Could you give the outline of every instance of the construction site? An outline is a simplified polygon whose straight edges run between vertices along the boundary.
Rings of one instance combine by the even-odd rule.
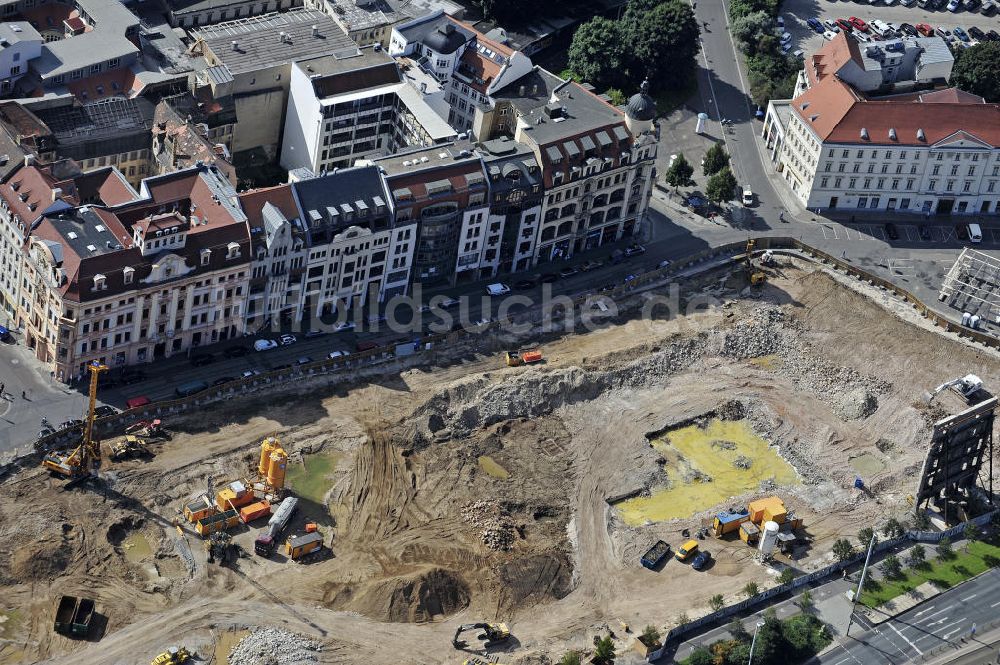
[[[803,574],[831,564],[833,542],[893,517],[912,522],[919,480],[936,421],[969,408],[968,385],[955,379],[973,374],[982,389],[1000,386],[998,354],[935,328],[891,295],[799,259],[772,256],[764,276],[733,265],[681,282],[680,305],[710,303],[682,316],[640,315],[654,290],[617,304],[621,314],[596,330],[463,340],[438,351],[433,364],[392,367],[348,381],[317,377],[263,397],[215,403],[202,411],[135,425],[134,431],[65,452],[0,479],[0,663],[174,664],[195,656],[203,663],[461,663],[482,657],[502,664],[556,662],[567,649],[591,650],[594,636],[613,633],[624,653],[645,625],[672,628],[680,615],[702,617],[715,593],[735,603],[748,581],[768,589],[785,566]],[[99,477],[79,478],[98,455]]]

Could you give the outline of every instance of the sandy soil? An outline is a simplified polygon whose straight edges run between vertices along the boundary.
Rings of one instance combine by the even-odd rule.
[[[997,358],[887,313],[884,304],[845,287],[823,272],[786,266],[757,297],[741,296],[742,276],[707,279],[695,288],[723,299],[724,306],[673,321],[634,321],[545,342],[546,364],[539,368],[504,368],[495,354],[465,357],[447,366],[408,370],[356,385],[309,386],[261,401],[232,402],[168,424],[174,439],[153,446],[154,458],[107,465],[99,487],[68,491],[39,469],[26,471],[0,484],[0,613],[0,662],[145,663],[165,647],[180,641],[207,657],[222,634],[234,627],[277,625],[324,642],[321,663],[441,663],[458,622],[506,620],[515,635],[501,661],[512,662],[586,645],[594,633],[609,627],[621,636],[620,623],[669,627],[682,612],[693,618],[708,611],[708,598],[718,592],[732,600],[750,579],[767,588],[776,570],[759,565],[741,542],[706,540],[716,564],[702,574],[671,560],[659,573],[642,569],[638,558],[658,537],[679,545],[681,529],[701,526],[719,506],[707,506],[691,518],[631,527],[622,522],[609,498],[650,491],[664,482],[659,457],[645,435],[710,412],[735,408],[797,468],[802,484],[768,489],[804,518],[811,544],[780,564],[807,571],[829,563],[833,539],[907,511],[933,419],[962,408],[957,396],[946,392],[928,409],[920,394],[940,382],[973,371],[990,387],[1000,382]],[[332,555],[307,566],[249,555],[229,569],[209,564],[199,536],[173,524],[188,497],[251,473],[261,437],[277,434],[297,464],[305,453],[337,451],[324,500],[306,502],[292,530],[312,519],[332,543]],[[102,640],[76,642],[52,633],[54,605],[62,593],[94,597],[107,623]],[[142,533],[153,551],[138,561],[129,548]],[[235,542],[251,553],[256,527],[236,532]],[[489,475],[478,460],[487,455],[510,476]],[[860,494],[851,487],[860,468],[873,494]],[[724,503],[730,506],[762,494],[749,492]]]

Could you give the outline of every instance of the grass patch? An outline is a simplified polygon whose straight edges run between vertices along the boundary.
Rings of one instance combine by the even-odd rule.
[[[872,609],[896,597],[909,592],[928,581],[941,589],[947,589],[987,570],[1000,562],[1000,547],[987,542],[975,541],[968,544],[968,548],[963,547],[955,549],[952,557],[943,561],[936,559],[928,562],[919,569],[909,568],[905,570],[903,576],[894,580],[882,579],[877,588],[863,591],[859,601]]]

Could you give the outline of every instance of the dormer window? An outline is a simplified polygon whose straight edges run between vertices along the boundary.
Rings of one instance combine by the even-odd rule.
[[[123,280],[125,284],[129,284],[133,283],[135,270],[132,267],[128,266],[123,269]]]
[[[106,276],[102,274],[95,274],[93,278],[94,281],[93,288],[94,291],[101,291],[107,288],[106,280]]]
[[[206,266],[209,264],[211,255],[211,250],[206,248],[206,249],[201,250],[200,255],[200,266]]]
[[[232,259],[240,257],[240,247],[238,242],[232,242],[227,245],[227,252],[226,259]]]

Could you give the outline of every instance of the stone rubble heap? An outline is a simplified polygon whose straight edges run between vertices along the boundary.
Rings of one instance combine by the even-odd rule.
[[[480,538],[485,545],[494,551],[507,551],[513,548],[515,525],[512,518],[499,503],[494,501],[481,500],[465,505],[462,510],[462,515],[464,519],[480,532]]]
[[[777,306],[757,308],[746,318],[738,322],[726,333],[722,349],[723,355],[740,360],[781,353],[786,347],[782,326],[786,314]]]
[[[230,665],[295,665],[318,662],[318,654],[322,649],[320,644],[299,635],[277,628],[260,628],[252,631],[235,645],[230,652],[228,661]]]

